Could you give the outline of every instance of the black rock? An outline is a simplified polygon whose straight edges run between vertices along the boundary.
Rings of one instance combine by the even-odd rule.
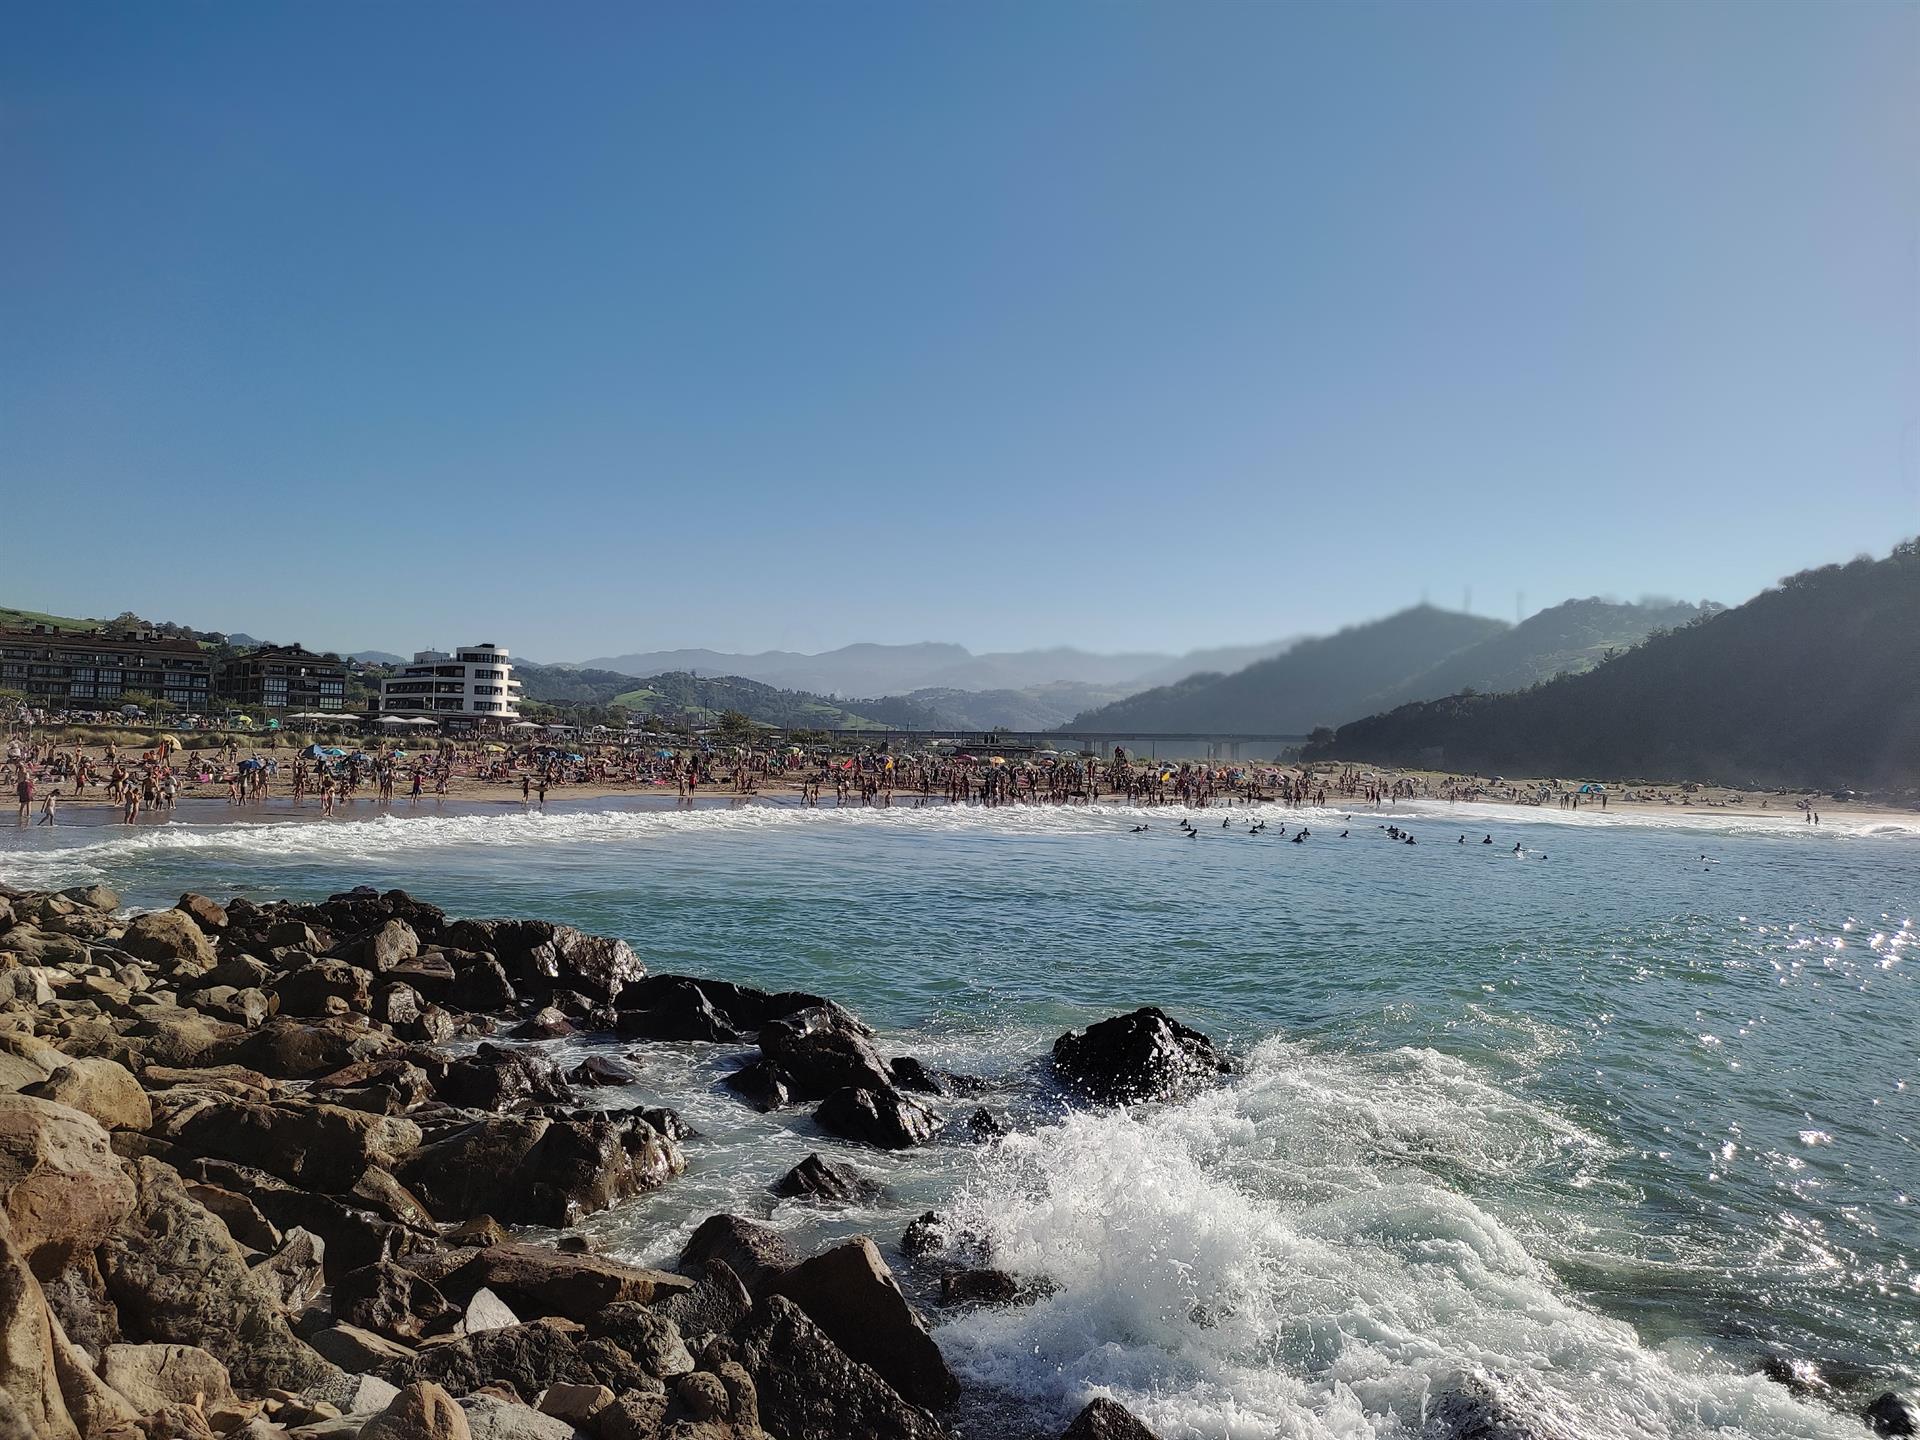
[[[891,1086],[890,1073],[863,1033],[839,1025],[837,1016],[825,1007],[815,1007],[767,1022],[759,1031],[759,1045],[769,1065],[785,1076],[792,1093],[802,1099],[821,1099],[842,1088],[878,1090]]]
[[[1097,1102],[1118,1104],[1176,1098],[1213,1081],[1231,1067],[1206,1036],[1174,1021],[1157,1008],[1147,1007],[1091,1025],[1084,1032],[1070,1032],[1058,1038],[1052,1050],[1055,1070],[1069,1087]]]
[[[602,1056],[589,1056],[565,1074],[565,1080],[574,1085],[584,1087],[620,1086],[637,1083],[639,1078],[632,1069],[618,1061]]]
[[[877,1440],[950,1440],[951,1432],[930,1414],[910,1404],[871,1368],[851,1358],[793,1302],[776,1294],[759,1304],[734,1334],[742,1362],[757,1384],[761,1426],[784,1440],[844,1440],[852,1435]]]
[[[848,1203],[872,1200],[883,1193],[884,1186],[848,1167],[831,1165],[814,1152],[792,1168],[774,1184],[774,1193],[785,1198],[807,1198],[822,1201]]]
[[[723,1077],[721,1083],[764,1113],[792,1104],[793,1094],[787,1078],[764,1060],[756,1060]]]
[[[989,1139],[1003,1136],[1009,1133],[1009,1127],[1001,1120],[983,1107],[977,1109],[969,1115],[966,1123],[970,1133],[981,1139]]]
[[[938,1127],[939,1117],[925,1106],[886,1084],[878,1088],[848,1087],[830,1093],[814,1112],[816,1122],[833,1134],[885,1149],[904,1149],[926,1142]]]
[[[1105,1397],[1099,1397],[1088,1403],[1063,1434],[1062,1440],[1157,1440],[1155,1433],[1123,1406]]]
[[[945,1092],[937,1079],[917,1058],[902,1056],[892,1060],[888,1067],[892,1081],[900,1089],[919,1093],[939,1095]]]
[[[710,1216],[692,1233],[680,1256],[680,1267],[684,1273],[698,1275],[711,1260],[723,1262],[752,1295],[759,1296],[771,1283],[799,1263],[799,1257],[782,1235],[768,1227],[730,1214]]]
[[[1894,1392],[1889,1391],[1878,1396],[1863,1412],[1863,1417],[1876,1435],[1887,1437],[1906,1437],[1920,1435],[1920,1407]]]
[[[502,1111],[536,1102],[570,1102],[572,1095],[554,1063],[534,1051],[481,1044],[473,1054],[448,1061],[442,1073],[434,1077],[435,1092],[445,1102],[466,1108]]]

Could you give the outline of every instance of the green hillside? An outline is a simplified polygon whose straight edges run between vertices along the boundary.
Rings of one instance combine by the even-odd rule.
[[[1425,700],[1346,724],[1307,749],[1311,759],[1355,760],[1473,772],[1713,781],[1738,785],[1920,788],[1920,542],[1907,541],[1882,560],[1862,559],[1795,574],[1747,603],[1652,637],[1582,675],[1565,675],[1522,692]]]

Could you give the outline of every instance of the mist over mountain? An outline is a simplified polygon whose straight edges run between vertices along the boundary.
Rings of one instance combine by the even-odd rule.
[[[642,652],[585,660],[578,666],[637,676],[682,672],[738,676],[792,689],[846,696],[898,696],[925,689],[978,692],[1011,691],[1068,683],[1135,691],[1201,669],[1231,669],[1282,651],[1290,642],[1277,640],[1263,644],[1196,651],[1184,656],[1155,652],[1099,654],[1068,647],[976,654],[957,644],[931,642],[903,645],[855,644],[816,654],[781,651],[742,654],[699,649]]]
[[[1419,702],[1343,724],[1333,736],[1309,747],[1309,756],[1452,770],[1554,776],[1612,776],[1664,780],[1703,779],[1738,785],[1920,786],[1920,541],[1907,541],[1881,561],[1867,558],[1798,573],[1737,608],[1703,614],[1682,628],[1655,635],[1592,669],[1509,694],[1459,695]]]
[[[1505,622],[1421,605],[1323,638],[1300,640],[1280,654],[1229,674],[1201,673],[1077,716],[1073,728],[1166,733],[1205,731],[1304,735],[1316,727],[1366,713],[1368,698],[1401,683],[1444,658],[1510,628]]]

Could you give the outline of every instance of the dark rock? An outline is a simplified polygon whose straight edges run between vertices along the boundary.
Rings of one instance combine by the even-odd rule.
[[[981,1139],[988,1139],[1000,1137],[1009,1133],[1009,1129],[1004,1122],[983,1107],[977,1109],[968,1116],[967,1125],[968,1131],[974,1136]]]
[[[430,1001],[442,1001],[448,998],[455,982],[455,967],[445,954],[428,953],[418,955],[414,959],[389,968],[383,973],[389,982],[405,984]]]
[[[420,1144],[421,1132],[413,1121],[325,1104],[247,1102],[222,1097],[188,1113],[168,1128],[167,1137],[193,1152],[257,1166],[297,1186],[335,1193],[349,1190],[369,1167],[389,1168],[405,1159]]]
[[[457,1220],[488,1213],[505,1222],[567,1226],[596,1211],[659,1186],[685,1166],[679,1146],[636,1115],[558,1120],[535,1116],[492,1117],[460,1128],[420,1149],[396,1174],[436,1216]]]
[[[374,972],[386,972],[413,960],[419,954],[420,944],[418,935],[406,919],[394,918],[388,920],[352,947],[351,959]]]
[[[611,1340],[651,1374],[663,1380],[692,1371],[696,1364],[685,1346],[681,1329],[662,1307],[631,1301],[618,1301],[607,1306],[591,1318],[588,1329],[591,1336]]]
[[[1782,1385],[1792,1393],[1802,1396],[1828,1393],[1831,1388],[1814,1363],[1803,1360],[1792,1360],[1775,1355],[1766,1357],[1761,1364],[1762,1373],[1770,1380]]]
[[[106,1346],[122,1341],[118,1315],[94,1256],[88,1254],[78,1258],[55,1276],[39,1282],[47,1306],[73,1344],[95,1356],[102,1354]]]
[[[411,1022],[396,1022],[395,1031],[405,1041],[438,1046],[450,1040],[456,1032],[456,1022],[451,1014],[436,1004],[429,1003],[422,1008],[417,1019]]]
[[[368,971],[338,959],[319,959],[283,975],[267,992],[276,1000],[278,1012],[283,1015],[301,1017],[321,1017],[349,1011],[364,1014],[370,1011],[372,975]]]
[[[944,1093],[941,1085],[931,1072],[917,1058],[902,1056],[892,1060],[888,1067],[893,1084],[902,1090],[935,1095]]]
[[[1863,1417],[1875,1434],[1884,1437],[1906,1437],[1920,1435],[1920,1407],[1890,1390],[1878,1396],[1863,1412]]]
[[[188,915],[208,936],[216,936],[228,926],[228,916],[226,908],[207,897],[189,892],[182,895],[175,908]]]
[[[847,1087],[830,1093],[813,1113],[816,1121],[829,1132],[883,1149],[903,1149],[926,1142],[938,1126],[938,1117],[925,1106],[887,1085],[877,1089]]]
[[[682,1335],[727,1334],[750,1312],[753,1301],[742,1281],[725,1261],[710,1255],[702,1264],[700,1277],[691,1290],[669,1297],[657,1305],[658,1313],[675,1324]]]
[[[697,1227],[683,1248],[680,1259],[681,1269],[697,1275],[711,1259],[723,1262],[755,1298],[766,1292],[774,1281],[800,1261],[798,1255],[778,1231],[737,1216],[722,1214],[709,1217]]]
[[[280,1079],[306,1079],[328,1074],[350,1064],[398,1048],[399,1042],[386,1032],[371,1027],[362,1017],[306,1021],[292,1018],[274,1018],[253,1031],[215,1047],[210,1063],[241,1065]]]
[[[511,1038],[533,1040],[562,1038],[574,1034],[575,1026],[560,1009],[549,1006],[541,1009],[528,1019],[515,1026],[508,1032]]]
[[[189,1183],[186,1190],[193,1198],[221,1220],[235,1240],[244,1246],[263,1254],[271,1254],[279,1249],[283,1240],[282,1232],[269,1221],[253,1200],[237,1192],[210,1183]]]
[[[1584,1436],[1550,1418],[1518,1415],[1495,1379],[1482,1374],[1467,1375],[1428,1398],[1421,1440],[1585,1440]]]
[[[915,1258],[939,1252],[948,1244],[946,1220],[937,1212],[929,1211],[922,1214],[908,1224],[899,1245],[904,1254]]]
[[[318,1297],[324,1287],[324,1240],[302,1227],[295,1227],[286,1233],[283,1245],[274,1253],[251,1266],[254,1275],[277,1299],[284,1310],[292,1314],[303,1309]]]
[[[685,991],[658,991],[666,998],[644,1008],[619,1010],[615,1028],[618,1034],[627,1037],[667,1041],[700,1041],[736,1043],[746,1038],[717,1012],[697,985],[687,982]]]
[[[625,986],[644,977],[645,968],[624,940],[588,935],[571,927],[533,920],[469,920],[449,925],[445,936],[449,944],[495,953],[506,972],[518,982],[549,988],[560,986],[580,990],[602,1001],[617,999]]]
[[[520,1313],[589,1321],[608,1306],[625,1301],[646,1304],[693,1289],[694,1282],[687,1277],[623,1264],[599,1256],[566,1254],[544,1247],[507,1242],[471,1250],[465,1260],[440,1282],[446,1294],[463,1299],[486,1287]]]
[[[1009,1305],[1019,1296],[1020,1286],[1016,1278],[1008,1272],[994,1269],[959,1269],[944,1272],[941,1276],[941,1302],[947,1305],[967,1304],[994,1305]]]
[[[443,1101],[466,1108],[503,1111],[538,1102],[569,1102],[573,1097],[555,1064],[535,1051],[483,1043],[473,1054],[450,1061],[435,1079],[435,1090]]]
[[[1093,1024],[1084,1031],[1061,1035],[1052,1049],[1055,1070],[1069,1087],[1096,1102],[1122,1104],[1138,1101],[1174,1098],[1214,1081],[1231,1067],[1206,1036],[1176,1022],[1157,1009],[1149,1007]]]
[[[418,1022],[423,1006],[419,993],[410,985],[398,982],[384,984],[373,996],[370,1009],[373,1017],[382,1023],[394,1026],[405,1026]]]
[[[786,1078],[792,1094],[803,1099],[821,1099],[843,1088],[882,1090],[890,1087],[889,1071],[864,1035],[839,1025],[835,1014],[824,1007],[815,1007],[767,1022],[759,1031],[759,1045],[768,1064]]]
[[[609,1341],[579,1343],[576,1327],[564,1322],[537,1321],[483,1332],[423,1349],[414,1358],[389,1363],[378,1372],[389,1382],[402,1385],[419,1380],[433,1381],[458,1394],[470,1394],[491,1383],[507,1383],[520,1395],[537,1395],[555,1383],[606,1384],[617,1392],[646,1387],[652,1378]]]
[[[188,1195],[178,1174],[158,1161],[141,1157],[126,1164],[138,1194],[131,1214],[99,1250],[101,1270],[130,1340],[198,1345],[224,1363],[238,1384],[254,1389],[281,1388],[317,1395],[342,1386],[345,1376],[292,1334],[273,1294],[254,1276],[225,1227]]]
[[[772,993],[719,980],[669,974],[647,977],[626,987],[622,993],[623,1008],[679,1010],[693,1012],[712,1011],[722,1023],[744,1036],[755,1035],[768,1021],[819,1007],[831,1013],[838,1028],[869,1037],[873,1031],[845,1009],[819,996],[800,992]]]
[[[446,994],[447,1002],[463,1010],[485,1012],[497,1012],[509,1009],[518,998],[503,966],[494,957],[483,955],[458,968]],[[418,983],[412,976],[413,967],[402,966],[393,973],[407,976],[409,983]]]
[[[336,1324],[311,1334],[308,1342],[316,1352],[343,1369],[356,1374],[373,1372],[388,1364],[413,1358],[416,1352],[413,1348],[351,1325]]]
[[[793,1093],[787,1078],[763,1059],[743,1066],[724,1077],[721,1083],[764,1113],[785,1107],[792,1102]]]
[[[1123,1406],[1105,1397],[1098,1397],[1090,1402],[1076,1417],[1060,1440],[1157,1440],[1155,1433]]]
[[[586,1088],[625,1085],[637,1083],[640,1076],[629,1067],[616,1060],[597,1055],[587,1057],[564,1075],[568,1083]]]
[[[831,1165],[814,1152],[789,1170],[773,1187],[775,1194],[787,1198],[806,1198],[823,1201],[846,1203],[871,1200],[883,1193],[883,1186],[848,1167]]]
[[[449,1245],[466,1248],[479,1248],[506,1243],[510,1237],[507,1231],[490,1215],[482,1215],[460,1223],[447,1232],[444,1237]]]
[[[335,1319],[393,1340],[412,1344],[430,1335],[451,1333],[462,1321],[463,1309],[450,1303],[438,1287],[400,1264],[384,1262],[341,1275],[333,1285],[332,1310]]]
[[[908,1303],[871,1239],[861,1236],[832,1247],[796,1265],[772,1281],[769,1293],[793,1300],[846,1354],[870,1367],[910,1402],[933,1409],[953,1403],[960,1387],[920,1317]]]
[[[842,1440],[855,1435],[867,1440],[951,1440],[951,1433],[931,1415],[907,1402],[874,1370],[848,1356],[798,1305],[777,1294],[759,1305],[735,1333],[741,1362],[755,1380],[761,1425],[783,1440]]]

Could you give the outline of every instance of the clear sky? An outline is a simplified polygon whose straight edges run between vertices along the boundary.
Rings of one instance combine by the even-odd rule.
[[[1430,597],[1500,615],[1590,593],[1740,600],[1785,573],[1920,531],[1920,13],[1915,3],[1050,3],[68,4],[8,4],[0,40],[0,602],[68,613],[140,614],[317,645],[401,650],[490,639],[545,660],[675,645],[815,649],[861,640],[1176,649],[1329,628]]]

